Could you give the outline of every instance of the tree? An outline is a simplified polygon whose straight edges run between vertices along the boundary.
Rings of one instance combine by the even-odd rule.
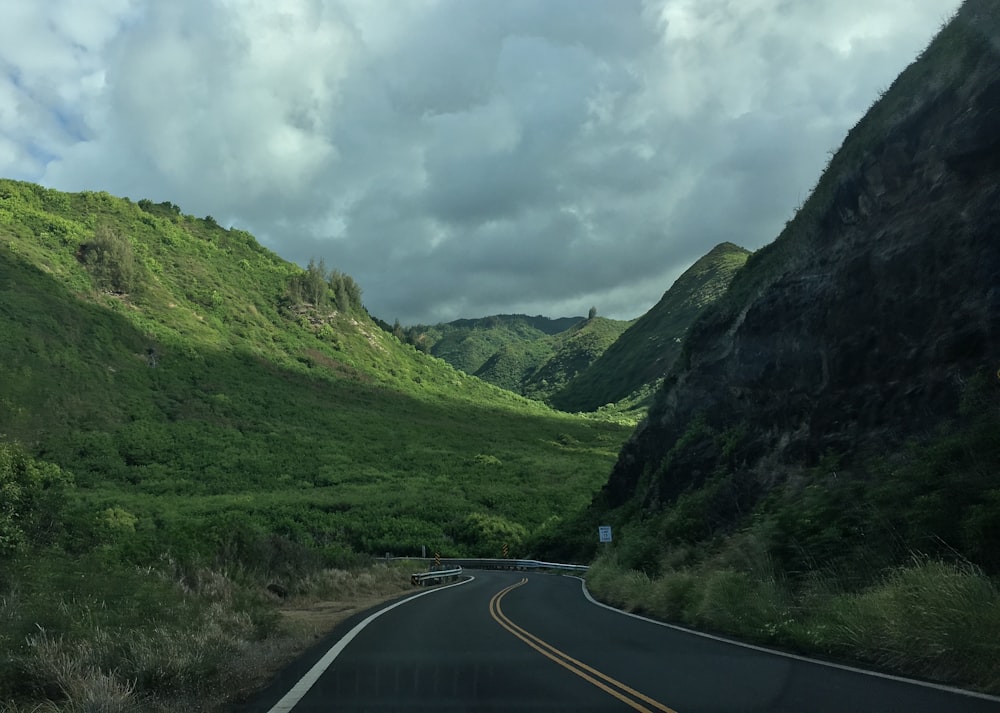
[[[132,249],[129,239],[114,227],[102,223],[96,228],[93,240],[82,248],[83,262],[91,273],[97,286],[113,293],[120,294],[134,291],[139,283],[139,266]]]
[[[317,307],[324,305],[327,301],[327,271],[323,259],[316,263],[315,258],[311,258],[305,271],[294,276],[289,285],[289,296],[295,303],[310,303]]]
[[[312,257],[307,267],[305,278],[305,293],[308,300],[317,307],[322,305],[325,301],[327,283],[327,271],[325,265],[325,261],[321,258],[318,265]]]
[[[288,293],[290,299],[296,303],[310,303],[318,307],[329,306],[331,299],[338,310],[348,312],[361,308],[361,288],[350,276],[337,270],[328,270],[322,257],[318,262],[312,257],[305,271],[294,276],[289,284]]]
[[[594,319],[597,315],[597,310],[596,306],[592,306],[589,311],[588,316],[588,320],[590,320]]]
[[[330,286],[333,291],[336,305],[341,311],[351,311],[361,308],[361,296],[362,292],[360,287],[351,276],[336,270],[333,270],[330,276]]]
[[[65,490],[71,483],[71,478],[55,465],[36,461],[28,456],[19,446],[8,444],[0,444],[0,559],[8,557],[33,545],[48,544],[54,537],[63,519],[62,512],[65,500]]]

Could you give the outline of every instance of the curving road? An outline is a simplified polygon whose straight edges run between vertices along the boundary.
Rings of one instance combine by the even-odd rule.
[[[588,600],[578,578],[515,572],[475,572],[473,579],[390,604],[343,622],[328,638],[283,673],[259,699],[234,709],[240,713],[295,713],[431,711],[534,711],[692,713],[775,712],[800,713],[1000,713],[1000,699],[970,696],[941,688],[876,676],[718,640],[631,617]]]

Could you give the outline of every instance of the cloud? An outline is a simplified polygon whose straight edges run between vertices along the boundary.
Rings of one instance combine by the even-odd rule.
[[[46,3],[0,2],[0,173],[68,190],[95,189],[180,204],[184,210],[248,229],[284,257],[304,264],[313,255],[357,278],[373,314],[411,324],[501,312],[584,314],[592,304],[604,315],[632,319],[648,309],[683,269],[723,239],[754,248],[771,241],[814,183],[827,157],[875,97],[923,47],[959,0],[823,0],[568,0],[484,2],[465,0],[290,0],[276,4],[257,0],[64,0]]]

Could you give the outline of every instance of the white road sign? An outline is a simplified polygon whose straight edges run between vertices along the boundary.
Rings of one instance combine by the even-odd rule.
[[[599,526],[599,541],[603,543],[610,542],[612,541],[612,530],[611,526]]]

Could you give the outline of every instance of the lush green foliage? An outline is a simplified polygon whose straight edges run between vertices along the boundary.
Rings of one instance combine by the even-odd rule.
[[[496,385],[534,399],[544,401],[592,363],[620,336],[630,323],[600,318],[592,307],[594,314],[586,319],[578,318],[551,319],[521,315],[500,315],[474,320],[462,320],[431,326],[418,325],[402,331],[401,336],[416,347],[440,357],[456,368]]]
[[[614,511],[603,508],[599,497],[574,527],[584,534],[600,519],[621,529],[618,557],[624,566],[656,574],[660,571],[664,549],[685,546],[700,552],[717,537],[745,530],[766,546],[768,558],[782,576],[796,581],[822,570],[848,587],[867,586],[887,568],[906,562],[914,551],[932,557],[959,557],[975,564],[991,575],[1000,573],[1000,494],[995,477],[1000,448],[1000,378],[982,373],[966,382],[961,413],[928,438],[917,440],[900,452],[861,454],[847,467],[832,452],[813,468],[803,468],[799,476],[762,493],[740,468],[749,430],[746,423],[718,432],[697,418],[659,464],[646,470],[645,481],[659,479],[678,467],[677,459],[694,450],[719,454],[716,471],[692,479],[665,509],[643,508],[633,501]],[[592,538],[581,537],[577,558],[595,552]]]
[[[446,554],[498,555],[505,543],[519,556],[529,535],[545,523],[582,508],[604,479],[627,429],[608,421],[570,416],[463,374],[379,328],[360,305],[361,290],[351,278],[314,260],[305,270],[281,260],[244,232],[183,214],[173,203],[132,202],[102,193],[68,194],[0,179],[0,647],[9,653],[0,664],[0,699],[61,700],[66,711],[97,710],[89,701],[155,710],[164,697],[181,696],[176,709],[195,710],[220,690],[239,691],[247,671],[261,665],[250,652],[281,646],[265,584],[297,596],[337,596],[329,567],[355,567],[367,561],[364,553],[418,553],[422,544]]]
[[[54,465],[38,462],[26,455],[23,450],[11,444],[0,443],[0,562],[39,543],[50,544],[63,528],[64,503],[67,490],[73,482],[69,476]]]
[[[97,225],[92,242],[80,246],[80,252],[84,263],[92,274],[96,285],[113,293],[120,294],[132,292],[142,284],[139,265],[132,250],[131,244],[127,238],[113,228],[106,225]]]
[[[544,363],[540,364],[523,383],[523,393],[529,397],[547,400],[557,391],[577,377],[605,353],[607,349],[614,345],[631,323],[611,320],[602,317],[594,316],[557,336],[552,347],[552,351]]]
[[[846,466],[834,454],[763,496],[739,476],[740,451],[748,431],[745,425],[718,434],[702,419],[696,420],[648,478],[658,477],[693,447],[722,454],[719,468],[688,487],[659,512],[632,503],[610,512],[597,506],[555,527],[556,538],[544,528],[536,536],[544,555],[563,546],[562,556],[577,557],[596,550],[593,533],[598,524],[613,524],[617,539],[590,573],[596,593],[611,601],[672,620],[753,639],[846,658],[860,658],[894,670],[999,690],[1000,595],[992,577],[1000,573],[1000,495],[995,476],[1000,454],[1000,378],[986,373],[967,380],[960,413],[936,433],[895,454],[869,453]]]
[[[494,554],[495,542],[470,539],[467,519],[476,513],[504,518],[519,532],[532,530],[554,515],[581,508],[603,479],[626,431],[616,424],[570,417],[462,374],[378,329],[356,305],[359,292],[347,278],[315,262],[310,273],[279,259],[245,233],[181,214],[174,205],[135,204],[100,193],[66,194],[5,180],[0,183],[0,400],[0,438],[20,441],[27,452],[74,474],[74,499],[97,513],[111,509],[118,524],[134,522],[134,530],[119,527],[122,551],[140,560],[166,550],[198,557],[272,533],[314,546],[334,557],[346,550],[411,553],[426,544],[449,553]],[[126,294],[110,293],[80,254],[96,233],[126,238],[137,263],[137,286]],[[290,299],[314,274],[321,295],[306,302]],[[349,308],[343,310],[337,288],[347,291]]]
[[[328,270],[322,258],[318,263],[312,258],[305,271],[291,278],[288,294],[293,303],[298,306],[308,305],[320,309],[333,307],[346,312],[358,311],[363,309],[360,286],[351,277],[337,270]]]

